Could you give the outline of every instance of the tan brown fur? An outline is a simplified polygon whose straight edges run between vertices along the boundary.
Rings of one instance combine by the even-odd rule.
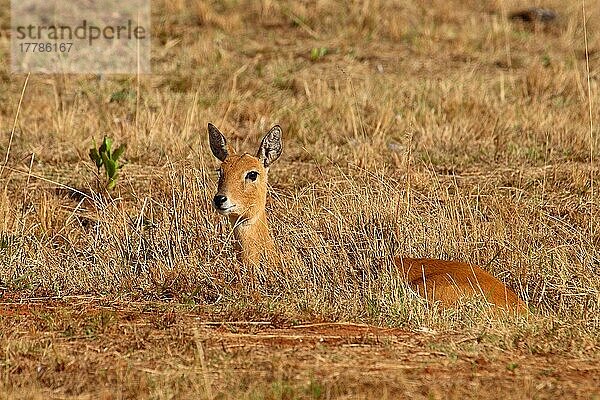
[[[432,259],[423,259],[403,258],[397,257],[395,262],[402,276],[413,290],[430,301],[438,301],[445,307],[453,306],[463,298],[482,296],[493,306],[506,310],[527,313],[527,306],[514,292],[499,280],[479,267],[461,262]]]
[[[209,124],[209,135],[213,154],[222,161],[215,205],[219,196],[225,196],[236,208],[224,210],[216,206],[218,211],[227,215],[234,229],[239,257],[244,264],[257,265],[263,255],[274,252],[274,246],[265,213],[268,165],[277,159],[281,151],[281,130],[276,126],[265,136],[257,157],[248,154],[236,155],[222,134],[213,126]],[[460,299],[482,296],[492,305],[498,309],[520,312],[527,312],[527,307],[514,292],[493,276],[479,267],[460,262],[429,259],[398,258],[394,261],[401,275],[413,290],[430,301],[440,302],[442,306],[449,307],[455,305]],[[244,178],[251,170],[258,173],[257,181],[249,182]],[[278,136],[269,142],[270,134],[277,128]]]
[[[274,245],[271,235],[265,210],[267,193],[268,166],[277,159],[281,151],[280,137],[281,133],[280,127],[276,126],[265,136],[256,157],[246,153],[238,155],[228,143],[222,134],[213,126],[209,124],[209,132],[213,154],[222,161],[219,172],[220,176],[215,201],[215,206],[220,213],[227,216],[233,228],[236,241],[236,248],[240,261],[247,265],[258,265],[262,258],[274,254]],[[218,196],[225,196],[231,208],[222,209],[216,204]],[[247,178],[248,174],[253,172],[257,173],[257,179],[253,181]],[[274,142],[269,142],[269,138],[274,135],[275,131]]]
[[[241,262],[247,264],[259,264],[261,256],[269,254],[274,250],[274,246],[269,227],[265,210],[267,189],[267,169],[263,167],[257,158],[246,153],[241,155],[233,155],[227,158],[221,165],[221,173],[217,193],[227,194],[235,204],[241,206],[243,210],[233,212],[228,215],[236,240],[236,248]],[[260,171],[255,185],[244,185],[243,177],[247,172],[253,170]]]

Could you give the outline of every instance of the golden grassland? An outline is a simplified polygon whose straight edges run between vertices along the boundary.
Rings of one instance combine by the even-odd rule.
[[[0,195],[0,398],[230,398],[234,399],[375,398],[567,398],[599,396],[598,368],[600,292],[599,143],[600,1],[586,1],[589,68],[587,75],[581,2],[547,1],[560,15],[555,23],[529,25],[507,19],[508,11],[532,5],[519,0],[402,2],[367,0],[349,2],[203,1],[153,2],[153,74],[144,76],[30,75],[13,136],[12,129],[26,76],[10,74],[8,36],[0,36],[0,156],[8,158],[0,179],[4,189]],[[207,144],[206,122],[214,122],[240,150],[254,152],[262,135],[276,122],[284,129],[284,156],[271,168],[268,210],[281,261],[255,272],[236,263],[229,225],[211,210],[217,165]],[[533,315],[529,318],[493,318],[475,301],[454,310],[440,310],[416,297],[400,282],[390,260],[395,255],[462,260],[478,264],[501,279],[528,303]],[[126,163],[114,192],[99,191],[96,170],[87,155],[93,138],[100,141],[105,134],[127,145]],[[364,325],[327,325],[327,330],[294,327],[328,321]],[[9,28],[8,4],[2,0],[0,28]],[[260,283],[253,288],[245,283],[257,277]]]

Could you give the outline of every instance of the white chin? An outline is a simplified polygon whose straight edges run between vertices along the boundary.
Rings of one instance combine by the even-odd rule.
[[[230,207],[225,209],[217,208],[216,209],[216,210],[219,214],[224,215],[228,215],[233,213],[235,209],[235,207]]]

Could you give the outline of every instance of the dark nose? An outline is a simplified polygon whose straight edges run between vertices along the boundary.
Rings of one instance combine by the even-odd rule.
[[[227,197],[223,195],[217,194],[214,198],[214,204],[216,208],[221,208],[223,204],[227,201]]]

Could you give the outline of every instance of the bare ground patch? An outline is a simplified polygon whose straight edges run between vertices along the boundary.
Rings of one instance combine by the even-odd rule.
[[[27,303],[3,303],[0,310],[0,339],[3,363],[2,391],[9,397],[52,398],[278,398],[290,399],[317,398],[455,398],[476,397],[507,398],[590,398],[599,395],[600,373],[597,354],[589,353],[577,358],[567,354],[534,354],[522,349],[504,349],[490,337],[474,332],[423,332],[346,323],[310,323],[293,325],[268,321],[227,321],[198,309],[176,310],[173,305],[144,303],[122,304],[83,299]]]

